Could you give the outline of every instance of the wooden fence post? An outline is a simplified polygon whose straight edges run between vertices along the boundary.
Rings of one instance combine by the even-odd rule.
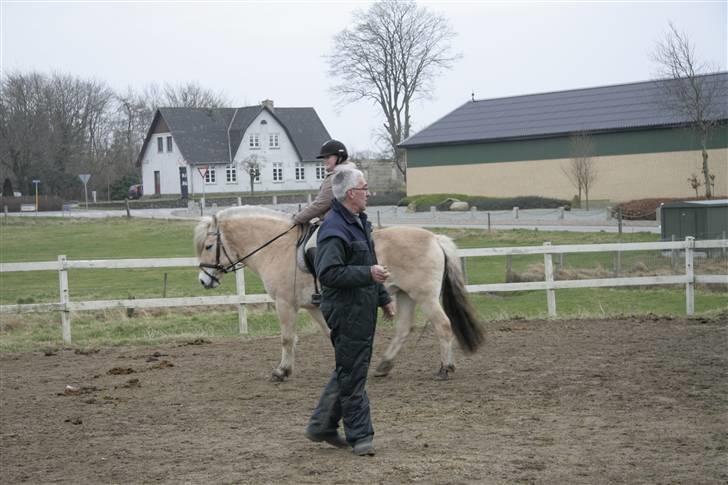
[[[62,326],[62,336],[64,344],[71,344],[71,326],[70,313],[68,305],[70,300],[69,292],[67,268],[66,267],[66,255],[58,255],[59,271],[59,279],[60,297]]]
[[[239,334],[248,334],[247,308],[245,303],[240,302],[238,306],[239,322]],[[235,272],[236,286],[238,297],[242,300],[246,294],[244,274],[244,269],[239,266]]]
[[[545,253],[544,256],[545,280],[547,288],[547,296],[548,314],[549,318],[556,318],[556,305],[555,290],[553,286],[554,280],[552,253]],[[551,242],[545,242],[543,246],[551,246]]]
[[[686,311],[687,315],[694,315],[694,285],[695,281],[694,266],[694,253],[695,241],[694,237],[687,236],[685,242],[685,267],[687,283],[686,284]]]

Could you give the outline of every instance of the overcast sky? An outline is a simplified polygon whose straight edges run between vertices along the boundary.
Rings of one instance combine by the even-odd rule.
[[[0,1],[2,36],[0,66],[4,70],[56,71],[105,81],[114,89],[123,90],[128,86],[140,89],[152,81],[159,84],[197,81],[204,87],[223,93],[237,106],[253,105],[269,97],[279,107],[314,106],[331,135],[343,141],[352,151],[376,148],[373,131],[382,125],[382,117],[376,108],[363,102],[338,109],[329,89],[333,84],[324,55],[332,51],[334,34],[350,25],[352,10],[367,8],[372,2],[258,1],[199,2],[83,1]],[[476,1],[418,2],[423,6],[448,18],[457,36],[451,45],[463,58],[437,78],[432,99],[420,101],[413,108],[414,133],[468,101],[474,91],[476,100],[648,80],[656,73],[649,54],[664,35],[670,20],[695,43],[697,57],[725,71],[728,60],[728,0],[708,2],[498,2]]]

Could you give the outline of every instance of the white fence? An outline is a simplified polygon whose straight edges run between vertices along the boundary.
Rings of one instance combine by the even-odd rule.
[[[549,317],[556,317],[556,289],[685,284],[686,313],[691,316],[694,312],[694,287],[695,283],[728,285],[728,274],[714,275],[697,275],[694,270],[694,254],[696,249],[721,249],[724,253],[728,247],[728,239],[696,241],[690,236],[685,241],[671,242],[625,243],[553,246],[547,242],[543,246],[458,249],[458,255],[462,258],[473,257],[544,254],[545,281],[493,284],[466,285],[467,290],[471,293],[546,290]],[[273,301],[267,294],[245,295],[244,271],[236,271],[236,293],[224,295],[170,298],[77,301],[70,301],[67,270],[72,269],[116,269],[182,267],[195,267],[199,262],[194,258],[95,260],[67,260],[65,256],[59,256],[57,261],[0,264],[0,273],[58,270],[60,297],[59,303],[0,305],[0,314],[60,311],[62,320],[62,335],[65,343],[71,343],[71,312],[117,308],[137,308],[176,307],[206,305],[238,305],[240,333],[247,333],[247,304],[269,303]],[[556,254],[580,253],[642,251],[646,250],[667,251],[684,251],[685,273],[675,275],[568,280],[555,280],[552,256]]]

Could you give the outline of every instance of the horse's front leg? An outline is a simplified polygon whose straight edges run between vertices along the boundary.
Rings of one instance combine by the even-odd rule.
[[[297,309],[294,306],[278,298],[275,303],[281,330],[281,340],[282,350],[281,361],[278,367],[273,371],[272,378],[273,381],[283,381],[292,374],[294,365],[295,346],[297,339],[295,329]]]

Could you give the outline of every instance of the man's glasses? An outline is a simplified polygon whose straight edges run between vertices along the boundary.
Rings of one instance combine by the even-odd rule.
[[[355,187],[350,189],[351,190],[356,190],[365,191],[369,191],[369,188],[367,187]]]

